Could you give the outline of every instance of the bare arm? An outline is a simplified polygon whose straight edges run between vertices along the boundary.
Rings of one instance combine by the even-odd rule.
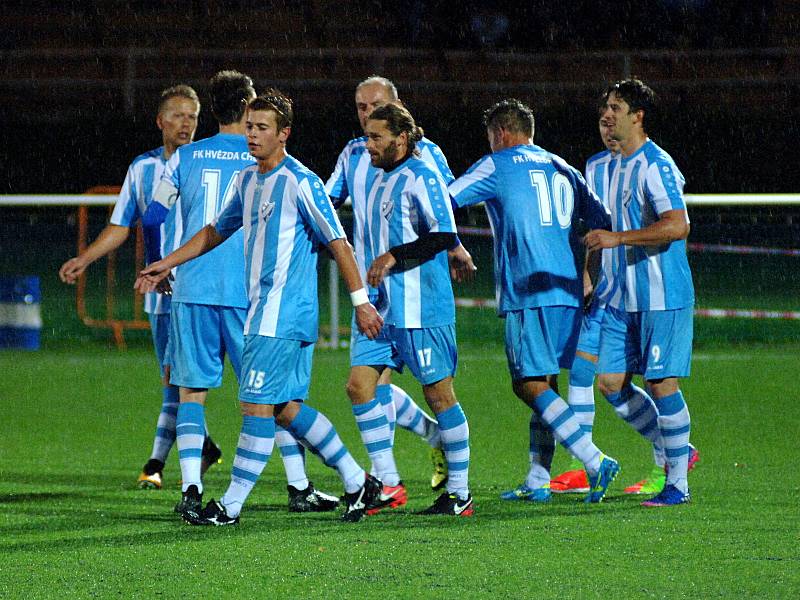
[[[87,267],[95,261],[120,247],[128,237],[130,228],[109,223],[80,256],[69,259],[60,267],[59,276],[63,283],[74,284]]]
[[[621,245],[634,246],[655,246],[686,238],[689,233],[689,225],[686,219],[686,211],[682,209],[673,209],[660,214],[659,220],[644,228],[634,230],[614,232],[596,229],[589,232],[583,239],[589,251],[605,248],[613,248]]]
[[[350,244],[344,239],[338,239],[331,242],[328,247],[336,262],[342,277],[350,293],[363,290],[364,286]],[[360,330],[371,339],[377,337],[383,324],[383,320],[372,305],[368,301],[355,306],[356,321]]]
[[[150,265],[141,271],[134,285],[135,289],[141,293],[155,291],[159,283],[169,275],[171,269],[210,251],[224,242],[225,238],[219,234],[213,225],[207,225],[200,230],[186,243],[164,258]]]

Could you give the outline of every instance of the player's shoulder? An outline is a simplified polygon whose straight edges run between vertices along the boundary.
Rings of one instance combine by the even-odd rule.
[[[360,136],[349,140],[343,149],[341,154],[346,155],[359,155],[365,153],[366,151],[367,136]]]
[[[587,170],[594,165],[600,163],[609,161],[613,158],[613,154],[607,149],[596,153],[591,156],[587,159],[586,164]]]
[[[643,155],[648,163],[652,164],[656,163],[661,164],[668,164],[675,165],[674,161],[670,155],[666,151],[651,140],[648,140],[644,145],[642,149]]]
[[[444,155],[440,147],[433,141],[426,137],[423,137],[417,142],[417,146],[422,150],[427,150],[432,154],[436,156],[444,156]]]
[[[135,157],[129,166],[132,168],[139,166],[143,166],[144,164],[156,162],[163,162],[163,146],[147,151]]]
[[[287,173],[292,175],[298,184],[303,181],[308,181],[312,187],[318,187],[313,184],[322,182],[320,177],[308,167],[291,155],[287,155],[280,168]]]

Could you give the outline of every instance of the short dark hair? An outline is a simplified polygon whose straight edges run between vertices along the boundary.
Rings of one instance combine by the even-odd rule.
[[[235,70],[225,70],[217,73],[212,77],[209,84],[211,100],[211,110],[214,116],[221,125],[228,125],[240,121],[251,97],[255,96],[252,78]]]
[[[533,112],[529,107],[522,102],[513,98],[509,98],[496,103],[485,111],[483,115],[483,122],[486,127],[490,129],[504,129],[510,132],[521,133],[532,139],[534,133],[535,123]]]
[[[256,111],[272,111],[276,113],[276,122],[279,130],[292,126],[293,118],[293,113],[292,100],[278,89],[274,88],[268,88],[248,104],[249,110]]]
[[[197,106],[200,111],[200,103],[199,98],[195,90],[187,84],[179,84],[177,85],[166,88],[161,92],[158,107],[158,113],[162,112],[167,102],[172,98],[179,97],[193,101]]]
[[[413,117],[405,107],[392,103],[375,108],[367,120],[382,120],[387,122],[387,127],[394,136],[397,136],[404,132],[408,133],[408,147],[410,153],[414,153],[416,149],[416,144],[424,137],[424,132],[421,127],[417,126]]]
[[[656,96],[654,91],[637,77],[618,81],[609,87],[606,94],[606,99],[613,92],[619,98],[625,101],[630,106],[630,112],[643,111],[642,126],[646,131],[646,123],[652,123],[656,116]]]

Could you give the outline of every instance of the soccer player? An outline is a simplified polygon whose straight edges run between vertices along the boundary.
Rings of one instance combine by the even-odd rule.
[[[244,242],[243,233],[239,231],[230,236],[219,248],[176,270],[172,300],[172,318],[168,359],[171,365],[171,382],[180,387],[180,404],[177,414],[177,439],[182,476],[182,498],[176,507],[178,513],[200,509],[202,501],[201,457],[205,424],[204,406],[209,388],[221,386],[224,356],[228,356],[238,379],[240,373],[243,336],[248,299],[245,285]],[[170,158],[152,204],[143,218],[147,231],[158,232],[149,225],[161,222],[173,205],[180,243],[185,243],[213,219],[232,196],[237,174],[254,162],[244,137],[246,104],[256,95],[251,78],[236,71],[220,71],[210,81],[211,109],[219,124],[219,133],[202,141],[182,147]],[[279,427],[277,437],[288,479],[289,509],[295,511],[333,510],[338,504],[338,498],[316,491],[306,475],[303,452],[292,436]]]
[[[307,398],[314,345],[318,335],[317,258],[321,246],[328,246],[352,295],[358,328],[370,338],[378,334],[383,320],[369,302],[352,251],[321,180],[285,151],[293,119],[292,102],[275,89],[251,101],[246,116],[248,148],[259,163],[243,170],[234,184],[231,200],[213,222],[205,226],[185,244],[169,256],[143,270],[136,284],[140,289],[150,289],[169,274],[170,269],[185,262],[188,266],[222,246],[244,226],[249,306],[246,319],[242,374],[239,391],[243,422],[229,487],[219,502],[212,500],[203,508],[184,511],[184,519],[195,525],[230,525],[238,523],[243,504],[264,469],[274,447],[276,421],[318,453],[330,467],[337,469],[345,485],[347,507],[342,519],[357,522],[380,493],[381,482],[363,471],[350,455],[328,418],[302,402]]]
[[[686,253],[689,220],[683,196],[684,177],[668,154],[649,139],[647,131],[655,110],[655,93],[637,78],[616,82],[609,90],[602,116],[612,129],[612,136],[619,144],[620,157],[610,180],[609,197],[613,230],[592,230],[584,237],[589,250],[613,249],[612,262],[613,290],[608,298],[601,333],[598,387],[615,408],[630,415],[642,410],[656,416],[665,451],[668,470],[664,490],[642,504],[646,506],[672,506],[690,501],[687,475],[691,449],[689,444],[690,418],[678,379],[689,375],[692,345],[694,290]],[[645,402],[637,405],[629,390],[633,374],[643,375],[657,412]]]
[[[63,282],[73,284],[90,264],[120,247],[128,237],[130,230],[150,205],[155,189],[161,178],[167,161],[179,147],[192,142],[197,126],[200,103],[195,90],[186,85],[177,85],[161,91],[156,124],[161,131],[163,146],[137,156],[129,167],[109,224],[81,255],[64,262],[58,273]],[[144,308],[150,322],[155,351],[164,382],[162,403],[150,458],[144,466],[137,482],[138,487],[160,489],[162,485],[162,472],[170,450],[175,440],[175,420],[178,407],[178,388],[170,384],[164,366],[170,319],[170,296],[154,292],[146,294]],[[220,458],[221,452],[208,435],[202,451],[202,468],[207,469]],[[153,248],[151,243],[146,243],[147,262],[161,255],[161,248]],[[173,223],[167,222],[166,228],[171,229]]]
[[[374,371],[372,365],[383,364],[393,367],[391,343],[386,332],[372,341],[353,327],[351,339],[351,368],[347,389],[359,427],[373,463],[373,471],[385,484],[384,496],[393,498],[393,508],[406,503],[406,492],[397,472],[382,472],[378,469],[383,463],[381,456],[393,443],[396,424],[422,437],[430,444],[433,469],[430,486],[435,490],[443,487],[447,478],[447,468],[437,422],[426,414],[403,389],[391,383],[391,368],[383,370],[376,386],[371,383]],[[373,258],[365,210],[369,188],[376,176],[377,170],[371,163],[369,154],[366,149],[367,137],[361,136],[349,141],[340,154],[333,172],[326,183],[326,189],[337,208],[349,197],[352,203],[354,219],[353,240],[356,258],[362,278],[366,281],[366,271]],[[355,101],[359,122],[363,131],[371,112],[379,106],[399,101],[396,87],[391,81],[383,77],[373,75],[358,84],[355,91]],[[423,137],[416,145],[420,158],[426,162],[448,183],[455,180],[443,153],[436,144]],[[458,280],[469,277],[474,270],[470,256],[459,243],[451,253],[454,278]],[[383,409],[391,433],[386,439],[376,440],[371,429],[371,424],[380,405]],[[372,301],[377,300],[377,289],[367,288]]]
[[[492,153],[482,158],[449,187],[455,206],[462,207],[485,201],[495,238],[495,269],[499,315],[505,318],[506,351],[515,394],[535,411],[536,419],[532,420],[531,471],[527,480],[516,491],[518,498],[545,502],[550,496],[550,464],[554,447],[553,436],[583,464],[589,476],[589,490],[585,502],[600,502],[620,469],[617,462],[601,453],[584,430],[571,407],[558,395],[557,378],[560,369],[572,366],[581,319],[583,300],[583,250],[574,226],[576,220],[581,219],[590,227],[610,227],[608,214],[579,173],[560,158],[533,144],[534,118],[531,110],[519,100],[507,99],[492,106],[483,114]]]
[[[416,146],[424,135],[408,111],[398,104],[386,104],[373,110],[366,122],[366,147],[373,167],[380,169],[370,187],[364,214],[371,244],[371,263],[366,274],[367,283],[378,290],[378,303],[385,315],[386,327],[392,348],[391,364],[398,366],[406,365],[421,384],[426,401],[436,416],[448,470],[446,489],[423,514],[470,516],[474,510],[468,484],[470,447],[468,422],[453,390],[453,378],[456,369],[455,310],[446,250],[457,244],[456,228],[445,182],[437,171],[417,155]],[[367,405],[357,405],[354,410],[358,419],[366,419],[370,426],[360,428],[378,440],[386,440],[390,431],[380,407],[374,407],[366,414],[361,412]],[[371,386],[363,396],[369,398],[383,372],[391,365],[384,363],[386,355],[381,352],[361,372]],[[390,445],[382,454],[380,472],[397,473]],[[377,509],[392,500],[382,494]]]

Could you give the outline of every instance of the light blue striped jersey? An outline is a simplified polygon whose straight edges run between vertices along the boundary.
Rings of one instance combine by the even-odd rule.
[[[608,193],[611,177],[617,164],[616,158],[619,154],[606,150],[594,155],[587,160],[585,171],[585,178],[588,186],[600,199],[605,207],[609,210]],[[613,288],[612,249],[602,249],[601,269],[595,284],[594,297],[605,306]]]
[[[243,135],[220,133],[209,138],[179,147],[167,163],[163,180],[177,190],[175,234],[182,246],[201,229],[212,221],[232,196],[238,174],[245,168],[255,163],[248,151],[246,139]],[[242,232],[237,232],[215,249],[178,267],[175,272],[173,300],[179,302],[244,308],[248,306],[244,275],[244,244]]]
[[[610,228],[608,215],[601,202],[589,188],[581,174],[560,158],[534,145],[516,145],[483,157],[448,188],[457,206],[462,207],[484,202],[493,232],[497,306],[500,316],[510,311],[543,306],[583,306],[583,282],[582,269],[585,250],[574,227],[579,218],[590,228]]]
[[[346,236],[320,178],[291,156],[287,156],[271,171],[260,175],[256,166],[247,168],[239,175],[232,198],[214,223],[221,236],[229,236],[244,225],[246,266],[249,306],[244,333],[313,342],[318,338],[317,260],[321,246]]]
[[[692,306],[694,302],[694,290],[686,252],[686,240],[677,240],[670,243],[656,246],[620,246],[613,249],[612,266],[617,281],[607,303],[612,307],[630,312],[677,309]],[[659,215],[673,209],[686,209],[683,194],[685,179],[670,156],[649,139],[643,146],[629,157],[620,157],[610,181],[609,196],[613,231],[625,231],[645,228],[659,219]]]
[[[357,264],[371,300],[376,301],[378,291],[366,284],[366,272],[375,257],[372,252],[373,245],[370,239],[365,211],[369,189],[379,170],[371,164],[370,156],[366,149],[367,136],[352,139],[340,153],[334,171],[326,183],[326,191],[337,206],[349,197],[351,200],[354,218],[353,233],[353,243]],[[420,158],[436,170],[446,183],[452,182],[454,178],[443,153],[437,145],[425,137],[415,145],[420,152]]]
[[[446,184],[437,170],[421,159],[411,156],[391,171],[378,170],[369,192],[365,209],[366,228],[372,245],[372,256],[377,257],[394,247],[416,241],[424,233],[456,233],[456,227]],[[438,327],[453,324],[455,320],[455,309],[446,251],[441,251],[431,259],[423,262],[408,260],[391,271],[383,283],[388,307],[384,317],[387,324],[406,329]]]
[[[166,161],[163,156],[163,146],[138,155],[130,165],[110,220],[111,224],[129,228],[133,227],[146,211],[153,199],[153,195],[165,169]],[[144,303],[144,311],[150,314],[166,314],[170,312],[170,296],[150,292],[145,294]],[[174,228],[174,213],[170,213],[161,227],[161,246],[159,254],[163,256],[173,249],[172,232]]]

